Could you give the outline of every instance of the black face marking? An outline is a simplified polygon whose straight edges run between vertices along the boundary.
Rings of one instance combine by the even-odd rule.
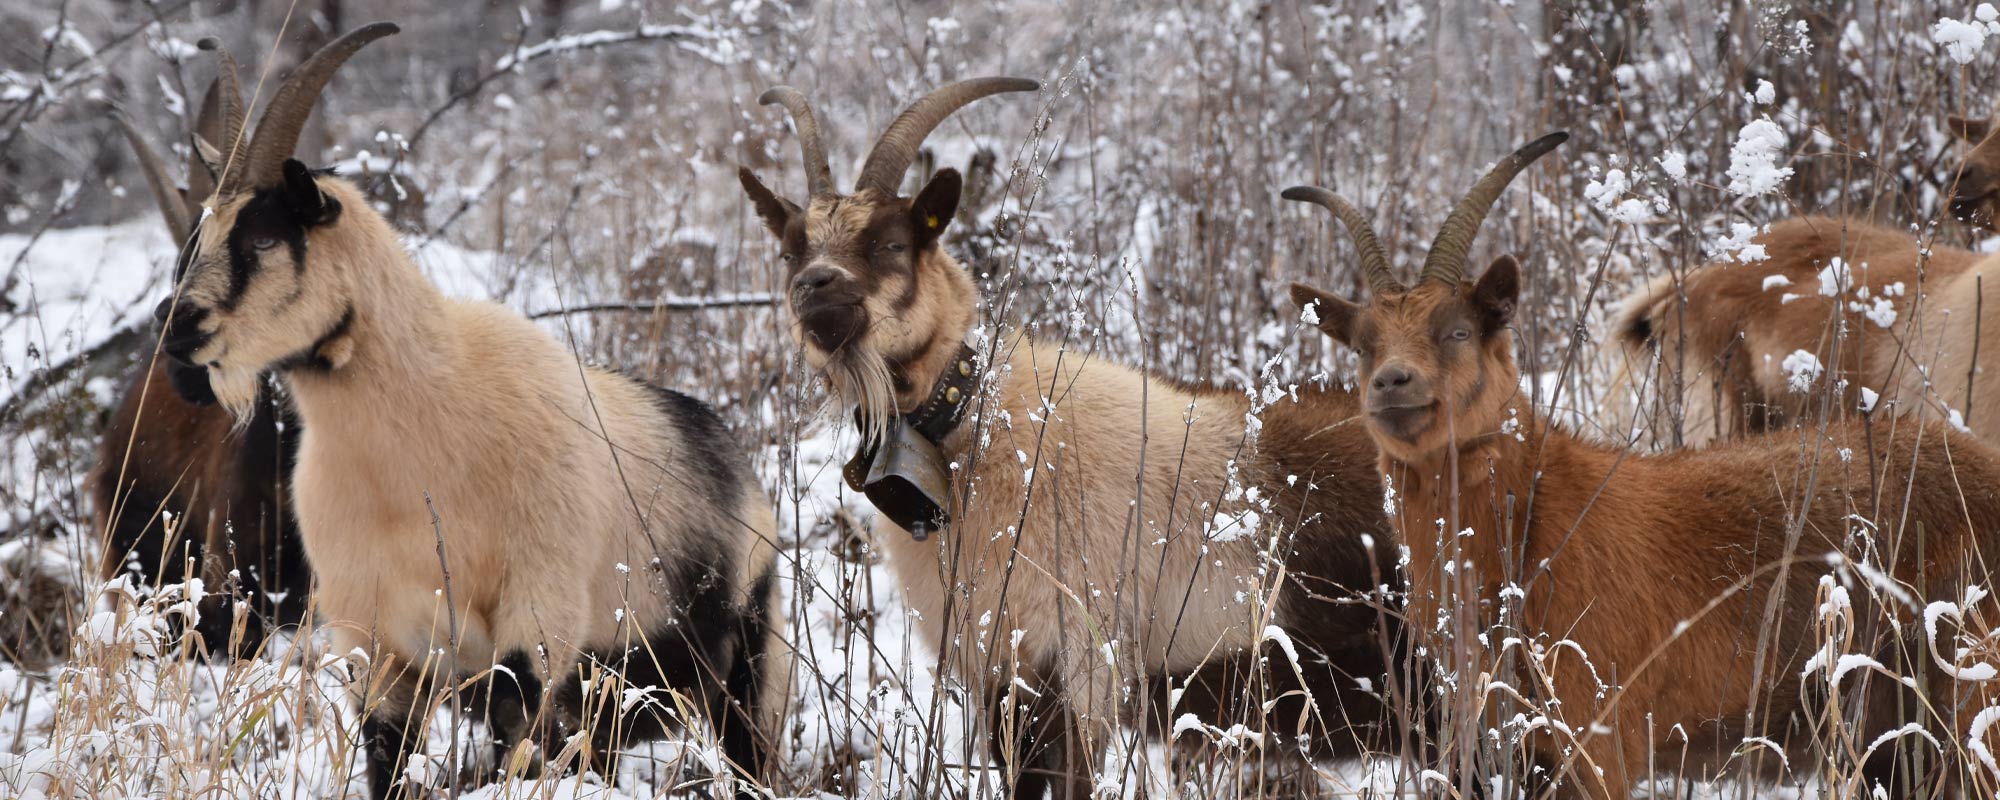
[[[697,466],[690,471],[700,483],[704,499],[724,513],[733,513],[740,507],[746,475],[737,454],[742,451],[733,434],[719,415],[707,404],[688,395],[635,378],[629,378],[650,389],[656,406],[674,426],[681,439],[681,444]]]
[[[321,354],[321,350],[328,344],[349,332],[353,324],[355,313],[354,307],[350,304],[343,313],[342,317],[306,348],[281,358],[272,365],[272,371],[280,373],[299,370],[329,371],[335,366]]]
[[[231,267],[229,291],[218,306],[226,311],[235,309],[260,266],[262,253],[281,247],[286,249],[293,261],[296,270],[303,271],[306,257],[306,227],[298,221],[281,187],[260,190],[239,210],[225,243]]]

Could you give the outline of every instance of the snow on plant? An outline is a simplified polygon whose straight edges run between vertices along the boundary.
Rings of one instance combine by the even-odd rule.
[[[1792,168],[1779,166],[1777,162],[1786,152],[1787,138],[1784,132],[1776,123],[1765,117],[1751,122],[1741,130],[1731,152],[1727,175],[1730,179],[1728,191],[1741,196],[1750,197],[1766,194],[1779,189],[1793,174]]]
[[[1765,232],[1764,228],[1744,223],[1731,223],[1729,234],[1717,240],[1709,252],[1718,257],[1725,258],[1739,264],[1748,264],[1767,260],[1769,256],[1764,245],[1753,241],[1755,237]]]
[[[1973,682],[1991,681],[2000,676],[2000,672],[1991,661],[1978,661],[1969,665],[1963,663],[1966,658],[1978,656],[1977,648],[1955,646],[1949,659],[1940,652],[1938,641],[1938,622],[1946,617],[1963,627],[1966,621],[1965,616],[1973,610],[1977,603],[1990,593],[1983,587],[1973,583],[1965,587],[1960,601],[1933,601],[1926,606],[1923,613],[1926,648],[1939,668],[1957,680]],[[1970,632],[1961,636],[1973,636]],[[1955,642],[1962,637],[1954,637]]]
[[[1600,180],[1592,179],[1584,189],[1584,196],[1597,208],[1615,221],[1627,224],[1638,224],[1648,218],[1650,207],[1646,201],[1636,198],[1619,199],[1632,188],[1631,180],[1623,169],[1614,168],[1607,171]]]
[[[1973,20],[1962,20],[1941,17],[1930,29],[1931,41],[1944,49],[1947,56],[1953,61],[1962,65],[1971,63],[1980,53],[1989,34],[2000,34],[2000,13],[1990,3],[1982,3],[1975,9]]]
[[[1801,349],[1793,352],[1785,357],[1780,366],[1787,379],[1787,387],[1794,392],[1807,392],[1823,373],[1824,368],[1817,356],[1809,351]]]
[[[1819,295],[1832,297],[1839,295],[1852,285],[1852,275],[1850,267],[1842,258],[1837,256],[1830,259],[1825,267],[1817,273]]]

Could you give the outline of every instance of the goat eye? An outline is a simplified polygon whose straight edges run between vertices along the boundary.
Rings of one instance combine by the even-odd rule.
[[[1453,330],[1450,334],[1448,338],[1453,341],[1465,341],[1469,340],[1471,333],[1469,329],[1461,328]]]
[[[258,251],[263,251],[273,249],[279,244],[279,240],[275,237],[267,236],[260,236],[252,239],[251,244],[252,248]]]
[[[903,243],[897,242],[889,242],[882,245],[881,248],[884,252],[899,253],[903,252],[908,248]]]

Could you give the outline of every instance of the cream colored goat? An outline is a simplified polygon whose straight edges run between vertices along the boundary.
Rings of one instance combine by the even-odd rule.
[[[741,449],[712,410],[687,396],[580,363],[569,350],[519,315],[490,303],[447,300],[412,264],[391,227],[350,183],[289,159],[303,119],[331,73],[352,51],[395,28],[380,23],[351,32],[311,57],[277,93],[250,144],[234,152],[183,268],[163,347],[173,358],[207,367],[216,397],[240,415],[249,411],[262,374],[275,369],[287,380],[304,427],[293,489],[303,541],[318,574],[317,605],[340,654],[360,646],[372,659],[369,679],[357,683],[374,797],[392,793],[424,727],[434,687],[488,675],[486,706],[502,747],[524,737],[561,743],[553,724],[585,728],[599,761],[622,739],[654,733],[681,708],[665,690],[682,693],[719,731],[726,756],[754,777],[764,764],[788,666],[772,599],[774,517]],[[626,690],[663,689],[621,719]]]

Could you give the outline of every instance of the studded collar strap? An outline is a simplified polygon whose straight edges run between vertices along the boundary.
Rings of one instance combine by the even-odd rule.
[[[880,441],[866,440],[843,468],[843,476],[850,487],[864,494],[887,519],[908,531],[917,542],[949,525],[949,471],[939,445],[963,419],[981,373],[977,352],[962,344],[957,356],[934,385],[928,397],[916,409],[891,420]]]
[[[904,419],[926,439],[935,444],[941,444],[963,419],[977,387],[981,374],[979,353],[969,345],[961,344],[957,355],[935,384],[926,400],[910,413],[903,415]]]

